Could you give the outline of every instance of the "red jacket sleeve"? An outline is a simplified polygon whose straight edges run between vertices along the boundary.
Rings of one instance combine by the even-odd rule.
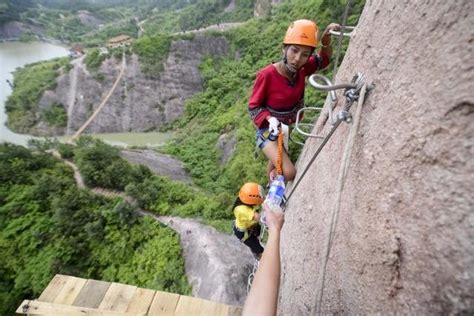
[[[325,53],[320,50],[317,54],[310,57],[308,61],[305,65],[304,68],[305,76],[308,76],[312,74],[317,70],[320,70],[325,68],[329,65],[330,61],[330,59]]]
[[[320,67],[318,69],[320,70],[326,68],[330,63],[330,57],[325,53],[321,50],[316,54],[322,59],[322,61]]]
[[[249,101],[249,105],[248,107],[250,115],[255,124],[258,128],[262,128],[265,123],[267,122],[265,118],[271,114],[265,107],[269,82],[269,78],[265,74],[265,73],[261,71],[257,74],[251,96]]]

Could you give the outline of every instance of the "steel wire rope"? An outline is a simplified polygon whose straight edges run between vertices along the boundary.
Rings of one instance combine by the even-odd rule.
[[[312,316],[321,314],[321,306],[324,290],[324,285],[326,274],[326,269],[329,258],[339,214],[343,190],[345,181],[349,168],[352,151],[355,141],[355,136],[357,135],[363,104],[365,100],[365,96],[367,89],[367,85],[363,84],[358,102],[353,125],[350,131],[339,170],[338,178],[336,188],[336,202],[331,215],[331,220],[328,233],[326,236],[323,262],[320,266],[320,271],[318,275],[316,294],[313,301]]]

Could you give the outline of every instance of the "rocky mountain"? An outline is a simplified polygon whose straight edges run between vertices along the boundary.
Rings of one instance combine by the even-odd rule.
[[[290,315],[329,314],[368,315],[372,314],[465,315],[474,313],[474,179],[473,117],[474,112],[472,40],[473,2],[467,0],[452,2],[391,2],[367,1],[335,82],[349,81],[356,72],[362,71],[376,86],[369,94],[362,111],[361,120],[342,194],[340,209],[336,213],[337,181],[341,161],[351,125],[342,124],[316,159],[289,202],[282,238],[283,265],[280,298],[280,312]],[[302,171],[322,141],[313,139],[307,142],[296,167]],[[321,134],[327,134],[332,126],[322,116],[318,122]],[[330,232],[331,223],[336,229]]]
[[[151,78],[143,73],[140,68],[140,62],[138,56],[132,55],[127,58],[125,72],[123,78],[105,106],[85,132],[114,132],[145,131],[159,128],[162,124],[173,121],[183,113],[185,100],[202,89],[202,81],[198,68],[203,57],[208,55],[217,56],[223,56],[229,54],[229,46],[227,41],[224,37],[208,36],[201,34],[196,34],[193,39],[172,41],[169,54],[162,71],[157,78]],[[40,108],[44,109],[55,103],[63,104],[68,114],[67,134],[71,134],[81,126],[97,107],[109,91],[121,69],[121,61],[111,58],[104,61],[96,75],[89,73],[81,60],[76,61],[70,72],[60,77],[56,89],[45,93],[40,101]]]

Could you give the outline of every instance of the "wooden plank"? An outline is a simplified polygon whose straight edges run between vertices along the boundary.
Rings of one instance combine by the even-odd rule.
[[[175,315],[175,311],[180,295],[177,294],[164,292],[160,291],[156,291],[153,301],[147,314],[151,316],[159,315],[160,316]]]
[[[229,314],[229,310],[230,306],[221,304],[215,314],[215,316],[228,316]],[[239,316],[241,315],[240,313]]]
[[[85,307],[92,308],[97,308],[102,301],[111,283],[102,281],[92,280],[88,279],[86,283],[82,288],[80,292],[72,304],[72,305]]]
[[[86,283],[87,280],[85,279],[69,276],[64,286],[61,291],[54,300],[53,302],[56,303],[60,304],[71,305],[72,304],[82,288]]]
[[[58,274],[56,275],[55,275],[46,288],[42,293],[38,299],[39,301],[48,302],[53,302],[54,300],[61,291],[67,281],[68,277],[69,276]]]
[[[217,304],[217,306],[215,310],[213,315],[218,316],[228,316],[229,314],[229,310],[230,306],[222,304]],[[238,314],[240,316],[241,314],[242,313]]]
[[[145,314],[147,313],[149,309],[155,295],[156,291],[148,289],[137,288],[134,295],[130,301],[127,308],[126,312],[130,313]]]
[[[228,309],[225,305],[214,302],[207,300],[201,300],[201,306],[199,311],[199,315],[204,316],[212,315],[213,316],[217,315],[221,316],[227,316]]]
[[[20,314],[37,315],[43,315],[66,316],[85,316],[83,315],[92,316],[138,316],[134,313],[129,313],[110,311],[102,311],[97,309],[93,309],[85,307],[75,306],[38,301],[24,300],[16,312]]]
[[[129,303],[133,296],[137,288],[138,287],[129,285],[117,283],[112,283],[107,292],[100,305],[99,306],[99,310],[107,310],[121,312],[125,312],[127,308]]]
[[[218,304],[218,305],[215,311],[214,310],[214,315],[217,316],[225,316],[229,315],[229,308],[232,307],[224,304]],[[237,315],[241,316],[242,314],[242,310],[239,311],[241,312]]]
[[[188,296],[181,296],[176,307],[175,314],[177,316],[185,316],[200,315],[200,311],[203,304],[204,300],[201,299]]]

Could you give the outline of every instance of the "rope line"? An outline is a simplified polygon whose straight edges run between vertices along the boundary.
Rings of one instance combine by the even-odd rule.
[[[313,307],[311,315],[317,315],[321,314],[322,298],[323,298],[327,264],[329,260],[330,253],[335,234],[340,208],[342,197],[342,192],[344,188],[345,180],[349,170],[351,155],[360,123],[360,119],[362,111],[362,107],[365,100],[365,96],[367,89],[367,85],[363,84],[357,106],[354,122],[348,137],[339,171],[336,189],[336,200],[334,208],[331,215],[331,220],[325,242],[325,248],[323,260],[323,264],[320,265],[320,271],[318,275],[316,294],[313,301]]]
[[[278,175],[282,175],[283,174],[282,165],[283,148],[283,144],[284,138],[283,131],[280,131],[277,141],[278,147],[278,152],[276,170],[277,168],[277,173]]]

